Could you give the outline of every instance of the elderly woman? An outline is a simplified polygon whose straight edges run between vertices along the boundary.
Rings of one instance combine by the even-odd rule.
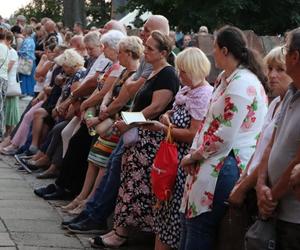
[[[63,160],[61,170],[55,185],[51,184],[47,187],[36,190],[36,194],[46,199],[63,199],[72,196],[72,197],[76,196],[81,192],[84,182],[87,169],[87,159],[92,138],[88,133],[87,127],[84,123],[78,124],[78,128],[74,133],[74,127],[67,128],[72,121],[68,125],[62,132],[63,144]],[[120,74],[123,68],[118,61],[118,44],[121,39],[125,37],[121,32],[113,30],[102,36],[101,41],[104,46],[104,53],[113,63],[113,64],[104,68],[105,73],[101,75],[101,79],[99,80],[98,87],[90,97],[82,103],[80,110],[82,111],[101,103],[104,96]],[[78,147],[77,141],[83,145],[84,145],[84,149]],[[81,112],[81,116],[84,117],[83,112]]]
[[[255,186],[257,180],[258,166],[261,160],[264,150],[271,139],[275,125],[276,120],[280,112],[281,107],[281,103],[290,83],[293,81],[286,73],[285,58],[281,51],[281,47],[276,47],[269,52],[264,59],[267,69],[268,85],[273,97],[276,97],[270,104],[264,123],[261,134],[257,144],[255,152],[252,157],[248,164],[246,169],[238,182],[235,186],[230,195],[229,200],[232,204],[240,206],[243,202],[247,192]]]
[[[202,51],[197,48],[189,48],[178,54],[175,62],[183,87],[176,95],[172,110],[163,115],[159,123],[154,126],[158,131],[163,130],[166,135],[170,121],[173,128],[171,134],[174,141],[176,142],[178,151],[178,161],[180,162],[184,155],[188,154],[190,146],[197,131],[203,122],[205,117],[213,89],[205,79],[208,75],[210,70],[210,62]],[[155,217],[154,224],[154,230],[156,235],[155,250],[177,249],[179,245],[180,235],[180,217],[179,210],[183,192],[186,175],[182,168],[178,168],[176,182],[170,201],[163,203],[159,206],[154,208],[154,213]]]
[[[94,118],[88,119],[87,122],[88,128],[99,124],[104,127],[104,130],[111,130],[112,123],[116,118],[120,117],[120,111],[129,109],[131,96],[132,98],[135,93],[125,84],[126,80],[136,71],[139,64],[139,59],[143,52],[143,45],[141,39],[135,36],[126,37],[121,40],[118,45],[118,57],[120,65],[125,68],[115,82],[112,84],[110,89],[104,97],[101,106],[99,116]],[[85,203],[93,194],[96,188],[100,182],[103,175],[106,170],[107,161],[119,138],[115,133],[102,133],[99,137],[96,143],[92,147],[88,159],[89,163],[84,185],[80,194],[69,204],[62,208],[72,214],[79,214],[81,211]]]
[[[95,116],[95,106],[102,102],[103,97],[108,91],[117,78],[122,72],[123,68],[118,61],[118,42],[125,36],[120,31],[113,30],[101,37],[100,42],[104,47],[103,50],[105,57],[109,59],[113,64],[107,64],[98,77],[99,81],[97,87],[89,98],[84,101],[80,104],[80,109],[82,118],[84,113],[88,108],[90,108],[86,114],[87,115]],[[74,118],[62,132],[63,144],[63,156],[65,156],[68,148],[69,142],[71,138],[79,128],[80,122],[79,124]],[[102,66],[98,68],[103,68]]]
[[[233,187],[239,177],[240,171],[244,169],[254,151],[257,136],[261,130],[267,109],[267,98],[262,84],[266,80],[256,54],[248,47],[243,33],[237,27],[225,26],[218,31],[214,44],[214,54],[216,65],[223,70],[219,78],[219,82],[213,95],[203,127],[199,130],[194,139],[191,152],[182,159],[181,166],[188,172],[180,211],[183,213],[182,220],[182,230],[180,250],[207,249],[213,249],[218,226],[226,211],[226,202]]]
[[[70,78],[62,90],[62,94],[58,102],[62,102],[67,99],[71,91],[71,87],[74,83],[78,83],[85,75],[84,60],[82,56],[77,52],[73,49],[68,49],[61,55],[54,60],[59,65],[61,65],[65,74],[70,77]],[[52,115],[52,111],[49,115],[48,111],[43,108],[39,108],[35,113],[33,121],[33,127],[32,142],[30,148],[29,148],[31,152],[37,152],[38,148],[40,144],[40,140],[44,126],[45,125],[44,121],[47,117]],[[54,121],[53,119],[52,125],[54,125]],[[47,124],[50,125],[52,124]]]
[[[23,29],[23,31],[24,41],[23,41],[21,46],[18,52],[20,60],[32,61],[32,66],[31,73],[28,75],[23,74],[19,74],[21,85],[22,94],[25,95],[34,96],[34,89],[35,81],[34,77],[35,67],[35,43],[32,37],[33,31],[33,27],[28,25]]]
[[[109,247],[118,247],[124,245],[127,241],[128,232],[127,230],[128,226],[134,226],[146,231],[153,231],[153,213],[152,215],[153,197],[150,185],[150,169],[157,149],[160,141],[164,138],[164,133],[139,128],[136,143],[132,145],[125,145],[125,150],[122,158],[121,175],[121,182],[115,210],[114,225],[114,230],[105,235],[90,240],[93,246],[103,245]],[[153,71],[144,85],[140,88],[135,97],[132,111],[141,111],[147,119],[151,119],[158,120],[159,116],[171,108],[172,102],[179,87],[179,80],[173,67],[168,64],[166,58],[170,54],[172,47],[169,37],[158,31],[154,31],[146,42],[144,54],[145,54],[145,60],[153,66]],[[123,121],[117,121],[116,126],[123,134],[128,128]]]

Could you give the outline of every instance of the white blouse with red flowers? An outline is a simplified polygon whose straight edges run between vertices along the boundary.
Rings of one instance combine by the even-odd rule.
[[[197,133],[193,141],[192,150],[196,150],[204,159],[199,163],[194,175],[188,175],[186,180],[183,198],[180,210],[189,218],[194,217],[211,210],[214,196],[214,192],[219,172],[222,167],[224,159],[233,151],[238,162],[238,167],[243,170],[254,152],[257,140],[262,127],[267,110],[268,101],[263,86],[255,75],[245,68],[239,67],[227,78],[220,76],[221,82],[215,90],[213,94],[207,115],[204,123]]]

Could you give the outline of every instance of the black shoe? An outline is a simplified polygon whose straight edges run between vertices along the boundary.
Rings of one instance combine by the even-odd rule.
[[[54,192],[43,195],[45,196],[42,197],[46,200],[70,200],[72,197],[70,193],[59,187],[56,187],[56,190]]]
[[[100,233],[107,231],[107,224],[100,224],[89,218],[86,219],[81,221],[77,223],[71,224],[68,225],[67,229],[72,232],[81,234]]]
[[[34,193],[38,196],[44,198],[45,195],[48,195],[53,193],[56,192],[57,188],[55,184],[49,184],[48,186],[35,189],[34,188]]]
[[[81,213],[77,216],[69,220],[66,220],[62,221],[61,226],[63,227],[61,228],[66,228],[71,224],[75,224],[87,219],[88,217],[89,216],[85,213],[83,212]]]

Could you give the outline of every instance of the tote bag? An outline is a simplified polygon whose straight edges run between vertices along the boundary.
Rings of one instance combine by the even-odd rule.
[[[151,178],[152,190],[158,201],[165,201],[169,200],[172,194],[176,180],[177,173],[178,167],[178,152],[176,144],[174,144],[171,135],[171,131],[172,127],[169,126],[167,135],[166,140],[162,141],[156,154],[153,165],[151,171]]]
[[[33,61],[29,59],[24,58],[20,58],[18,64],[18,73],[20,73],[24,75],[31,75],[32,70],[33,66]]]

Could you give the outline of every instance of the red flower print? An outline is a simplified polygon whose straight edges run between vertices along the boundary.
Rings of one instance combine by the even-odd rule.
[[[228,121],[232,120],[232,119],[234,115],[234,113],[230,111],[228,111],[224,113],[224,120]]]
[[[256,88],[255,87],[251,85],[250,87],[249,85],[246,91],[249,97],[250,96],[251,97],[256,96],[257,92],[256,93]]]
[[[217,131],[220,125],[220,122],[216,119],[214,119],[211,124],[209,130],[209,131],[213,133],[214,131],[215,133],[216,129]]]

